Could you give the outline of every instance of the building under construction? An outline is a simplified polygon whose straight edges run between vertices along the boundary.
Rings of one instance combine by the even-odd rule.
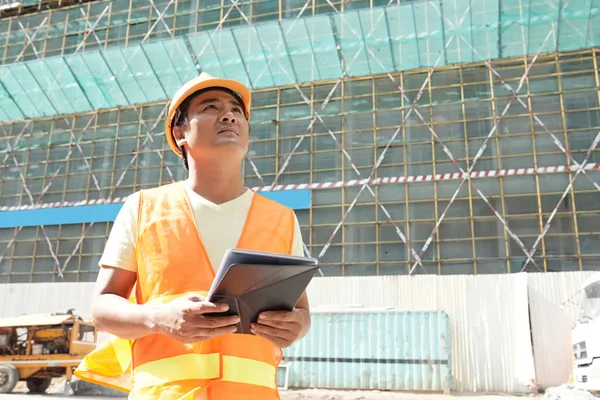
[[[0,283],[94,281],[99,259],[114,219],[125,198],[133,192],[186,178],[181,161],[168,149],[163,130],[167,101],[184,82],[204,71],[212,75],[242,81],[253,90],[250,149],[244,167],[246,185],[294,208],[302,225],[307,254],[320,258],[324,276],[435,274],[501,274],[518,272],[596,270],[600,265],[600,150],[599,61],[595,46],[600,45],[600,2],[593,0],[238,0],[0,1]]]

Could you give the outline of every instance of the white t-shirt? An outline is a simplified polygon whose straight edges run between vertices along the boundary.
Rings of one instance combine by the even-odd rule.
[[[219,205],[212,203],[184,185],[194,214],[195,221],[210,261],[214,268],[218,268],[225,253],[228,249],[236,247],[242,232],[254,194],[251,190],[246,190],[246,192],[237,198]],[[137,222],[139,198],[139,191],[128,197],[116,218],[99,263],[101,267],[108,266],[137,272],[137,266],[134,234],[137,230]],[[297,218],[295,216],[295,228],[292,255],[304,256],[302,236]]]

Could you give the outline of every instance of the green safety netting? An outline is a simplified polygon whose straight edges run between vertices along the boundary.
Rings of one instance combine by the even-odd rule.
[[[254,89],[339,78],[343,76],[360,76],[437,66],[535,54],[539,52],[566,51],[589,48],[600,44],[600,0],[435,0],[372,8],[279,21],[271,21],[216,31],[202,32],[172,39],[24,62],[0,67],[0,121],[31,118],[167,100],[179,86],[202,70],[216,76],[239,80]]]

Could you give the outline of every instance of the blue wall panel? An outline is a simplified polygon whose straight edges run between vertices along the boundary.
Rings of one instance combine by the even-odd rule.
[[[449,318],[445,312],[404,312],[396,311],[366,312],[342,312],[312,313],[312,327],[305,338],[284,351],[283,365],[287,365],[289,376],[288,386],[298,388],[357,389],[423,391],[443,391],[452,389],[452,381],[450,357],[450,335]],[[278,376],[278,386],[284,385],[285,370],[280,369]]]
[[[284,191],[260,192],[259,194],[263,196],[287,206],[295,210],[309,209],[311,204],[311,190],[286,190]]]
[[[73,224],[84,223],[114,221],[123,204],[118,203],[114,204],[109,204],[52,208],[25,210],[0,212],[0,228],[6,228],[23,226],[25,227],[45,225]]]
[[[0,228],[9,228],[22,226],[26,227],[31,226],[87,223],[98,222],[113,222],[122,206],[122,202],[114,204],[107,204],[50,208],[41,208],[37,209],[0,212]],[[310,209],[311,197],[310,190],[296,190],[292,191],[287,191],[261,192],[260,194],[295,210]]]

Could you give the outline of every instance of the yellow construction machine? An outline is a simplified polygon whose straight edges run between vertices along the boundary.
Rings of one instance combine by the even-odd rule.
[[[29,391],[33,393],[44,393],[50,385],[52,378],[65,376],[69,382],[73,372],[85,355],[95,349],[98,335],[97,331],[91,322],[85,321],[70,310],[64,314],[51,314],[27,315],[11,318],[0,318],[0,393],[11,393],[19,380],[26,381]]]

